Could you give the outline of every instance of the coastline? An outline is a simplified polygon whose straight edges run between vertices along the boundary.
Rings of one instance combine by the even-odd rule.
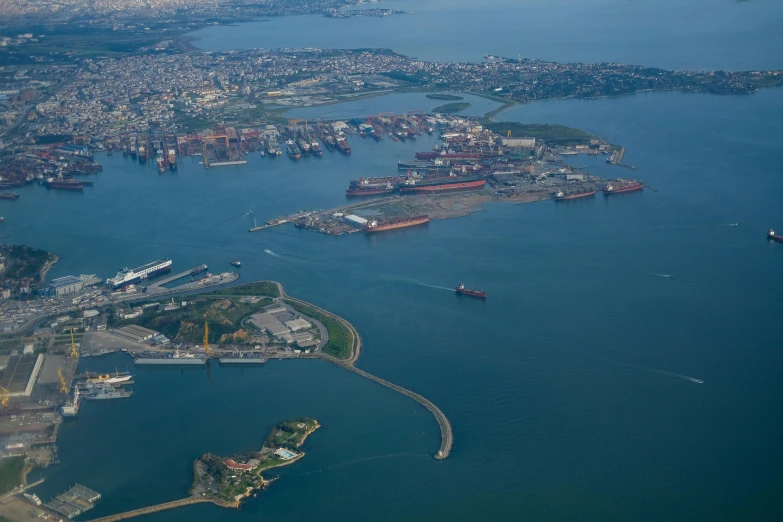
[[[55,264],[59,262],[60,258],[55,254],[51,254],[52,257],[47,261],[41,269],[39,273],[40,281],[42,285],[45,282],[46,276],[50,270]]]

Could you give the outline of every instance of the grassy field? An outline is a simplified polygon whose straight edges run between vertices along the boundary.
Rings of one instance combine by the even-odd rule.
[[[352,355],[354,342],[352,333],[342,326],[339,322],[311,307],[287,300],[285,302],[303,314],[311,317],[323,323],[327,329],[328,335],[328,343],[323,347],[323,352],[336,358],[341,359],[349,359]]]
[[[429,99],[439,100],[446,101],[456,101],[464,99],[464,98],[460,96],[447,94],[437,93],[433,93],[431,94],[427,94],[425,97]]]
[[[506,136],[509,129],[514,137],[534,137],[542,140],[548,144],[556,145],[589,144],[589,141],[597,137],[583,130],[560,125],[542,124],[530,124],[515,122],[497,122],[484,119],[481,123],[488,129],[502,136]]]
[[[466,109],[472,104],[465,102],[461,102],[457,103],[450,103],[438,106],[431,110],[433,113],[446,114],[456,113]]]
[[[24,466],[24,457],[11,457],[0,460],[0,494],[3,494],[11,490],[22,483],[22,473]]]
[[[279,291],[277,286],[275,283],[266,281],[260,281],[222,289],[205,295],[243,296],[255,296],[280,297]]]

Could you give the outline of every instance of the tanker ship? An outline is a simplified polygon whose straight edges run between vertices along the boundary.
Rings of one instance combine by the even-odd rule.
[[[336,143],[339,151],[345,155],[351,155],[351,148],[345,136],[338,138]]]
[[[49,178],[45,183],[45,187],[52,189],[66,190],[77,191],[83,191],[84,184],[74,179],[59,179]]]
[[[157,261],[146,264],[134,269],[125,268],[119,271],[115,277],[107,279],[106,284],[114,289],[118,289],[137,282],[143,279],[147,279],[159,274],[170,270],[172,263],[171,259],[162,259]]]
[[[375,195],[388,194],[394,192],[396,189],[394,185],[390,182],[388,182],[384,185],[374,185],[368,184],[363,180],[359,183],[361,184],[349,186],[346,190],[346,196],[353,197],[370,196]]]
[[[628,184],[620,186],[615,186],[610,183],[606,185],[603,191],[605,195],[609,195],[630,192],[641,190],[644,188],[643,183],[635,181]]]
[[[776,241],[782,243],[783,243],[783,236],[777,235],[773,229],[769,229],[767,236],[769,240]]]
[[[471,289],[466,288],[464,284],[460,283],[455,289],[456,293],[458,294],[485,299],[487,295],[486,291],[482,291]]]
[[[423,180],[410,179],[406,181],[404,185],[400,186],[400,192],[404,194],[409,193],[436,192],[443,192],[465,190],[480,190],[484,188],[486,181],[480,178],[469,178],[463,177],[452,176],[445,178],[438,178],[430,180]]]
[[[421,225],[428,223],[431,219],[427,216],[418,216],[416,217],[395,219],[383,222],[379,222],[375,220],[368,222],[365,226],[364,230],[368,233],[373,233]]]
[[[301,152],[297,145],[295,144],[293,140],[288,140],[286,143],[286,150],[288,155],[291,159],[298,160],[301,158]]]
[[[314,139],[312,139],[311,144],[311,151],[314,155],[319,157],[322,156],[323,152],[321,148],[319,143]]]
[[[594,196],[596,192],[594,189],[589,191],[570,194],[566,194],[561,191],[557,192],[555,199],[557,201],[576,199],[586,197]]]

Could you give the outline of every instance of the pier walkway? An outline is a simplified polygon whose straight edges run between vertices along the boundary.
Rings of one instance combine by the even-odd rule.
[[[217,499],[202,497],[190,497],[182,499],[147,507],[99,518],[90,520],[89,522],[114,522],[161,511],[180,507],[192,504],[208,502],[214,503],[222,507],[232,507],[236,508],[239,504],[235,502],[222,501],[218,502]]]
[[[191,269],[184,272],[178,273],[157,281],[156,281],[148,286],[152,287],[159,287],[174,281],[192,275],[192,269]]]

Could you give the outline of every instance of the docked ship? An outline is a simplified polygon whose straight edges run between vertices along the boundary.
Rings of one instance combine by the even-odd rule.
[[[191,275],[197,275],[201,273],[206,272],[208,269],[208,265],[204,264],[198,266],[193,268],[191,271]]]
[[[767,234],[768,239],[774,241],[778,242],[783,243],[783,236],[777,235],[773,229],[769,229],[768,233]]]
[[[416,217],[399,219],[395,219],[383,222],[380,222],[373,220],[367,223],[364,228],[365,232],[372,233],[392,230],[427,224],[431,219],[427,216],[418,216]]]
[[[107,279],[106,284],[114,289],[118,289],[137,282],[143,279],[147,279],[159,274],[170,270],[172,263],[171,259],[162,259],[157,261],[146,264],[134,269],[125,268],[119,271],[115,277]]]
[[[80,394],[78,386],[74,392],[73,400],[70,400],[63,405],[61,409],[61,413],[62,417],[67,418],[72,418],[77,416],[79,411],[80,403]]]
[[[162,174],[162,173],[166,172],[167,168],[166,161],[163,157],[157,157],[156,161],[158,172]]]
[[[206,361],[205,357],[196,355],[191,353],[177,352],[175,354],[158,357],[141,357],[134,359],[134,364],[151,365],[204,365]]]
[[[568,200],[594,196],[596,192],[593,188],[593,190],[584,192],[580,192],[571,194],[567,194],[561,191],[557,192],[554,200],[559,201]]]
[[[114,399],[127,398],[131,397],[132,393],[133,392],[122,389],[115,389],[111,387],[106,388],[101,388],[93,394],[86,395],[85,398],[87,400],[107,400]]]
[[[45,182],[45,186],[50,189],[64,190],[77,191],[83,191],[84,185],[80,181],[73,179],[58,179],[50,178]]]
[[[286,149],[288,156],[292,159],[297,160],[301,158],[301,152],[297,145],[295,144],[293,140],[288,140],[286,143]]]
[[[464,284],[460,283],[455,289],[456,293],[458,294],[485,299],[487,295],[485,291],[482,291],[471,289],[466,288]]]
[[[324,144],[327,148],[328,150],[333,151],[337,148],[337,145],[334,136],[330,135],[327,135],[324,139]]]
[[[337,144],[338,151],[345,155],[351,155],[351,148],[347,140],[343,135],[337,139],[336,145]]]
[[[437,178],[429,180],[408,179],[400,188],[400,193],[443,192],[465,190],[480,190],[484,188],[486,181],[480,178],[469,178],[463,177],[452,176],[445,178]]]
[[[114,385],[130,381],[132,377],[130,374],[126,375],[120,375],[118,373],[114,375],[109,374],[99,375],[93,379],[89,379],[88,382]]]
[[[609,195],[630,192],[642,190],[644,187],[643,183],[635,181],[621,186],[615,186],[610,183],[606,185],[603,191],[605,195]]]
[[[267,362],[267,358],[263,354],[257,353],[240,353],[232,354],[219,358],[219,362],[222,364],[263,364]]]
[[[7,192],[3,192],[5,193],[0,193],[0,199],[13,200],[15,200],[19,198],[19,194],[15,193]]]
[[[144,144],[139,144],[138,149],[138,160],[140,164],[145,164],[147,160],[147,153],[146,148]]]
[[[318,142],[314,139],[313,139],[311,143],[311,151],[314,155],[319,157],[322,156],[323,152]]]
[[[296,139],[296,143],[299,149],[304,155],[309,155],[310,153],[310,149],[311,147],[309,141],[306,140],[302,138]]]
[[[434,170],[451,171],[451,166],[448,162],[444,162],[440,159],[436,159],[431,161],[425,160],[403,161],[398,161],[398,170],[403,171],[412,169],[417,170]]]
[[[173,172],[178,170],[176,154],[176,150],[172,148],[168,150],[168,166],[169,170]]]
[[[352,181],[346,191],[346,196],[355,197],[378,195],[386,194],[394,192],[396,188],[389,179],[385,184],[381,183],[374,184],[365,179],[361,179],[357,181]]]

